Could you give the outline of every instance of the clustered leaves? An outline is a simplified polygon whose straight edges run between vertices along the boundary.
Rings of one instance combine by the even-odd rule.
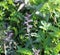
[[[8,40],[8,45],[7,43],[8,49],[10,45],[11,49],[8,50],[12,52],[12,55],[13,55],[14,51],[16,55],[56,55],[60,54],[60,0],[1,0],[0,3],[0,55],[4,54],[6,55],[5,52],[4,45]],[[11,53],[6,50],[9,54]],[[13,40],[12,42],[10,41]],[[14,46],[12,46],[13,45],[14,43]],[[11,42],[11,45],[10,44]]]

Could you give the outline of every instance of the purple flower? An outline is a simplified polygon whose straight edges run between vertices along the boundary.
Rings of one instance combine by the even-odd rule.
[[[34,53],[34,55],[39,55],[40,51],[38,48],[38,50],[33,48],[32,49]]]
[[[32,25],[29,25],[26,27],[31,28],[32,28]]]
[[[34,20],[29,20],[26,22],[32,22]]]
[[[26,13],[26,15],[29,19],[31,16],[31,14]]]
[[[27,26],[27,33],[30,33],[30,30]]]
[[[13,33],[11,33],[10,32],[9,37],[12,37],[13,35]]]
[[[4,40],[9,42],[12,38],[13,34],[14,33],[7,33],[7,36]]]
[[[28,22],[24,22],[24,24],[28,24]]]
[[[29,20],[29,18],[27,17],[25,17],[25,20]]]
[[[26,24],[27,28],[27,33],[30,33],[30,28],[32,28],[32,25],[28,24],[34,20],[32,20],[30,19],[31,15],[27,13],[26,14],[25,18],[26,22],[23,23]]]

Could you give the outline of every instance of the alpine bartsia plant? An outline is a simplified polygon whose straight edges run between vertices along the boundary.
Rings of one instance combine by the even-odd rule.
[[[5,41],[10,41],[12,39],[13,33],[11,30],[9,32],[5,32],[5,34],[7,37],[6,36]]]
[[[39,55],[40,51],[38,48],[38,50],[33,48],[32,49],[34,53],[34,55]]]
[[[28,24],[34,20],[32,20],[30,19],[31,15],[31,14],[26,13],[25,20],[27,20],[23,23],[26,24],[27,28],[27,32],[29,35],[30,32],[31,27],[32,29],[32,25]]]
[[[26,21],[24,23],[26,26],[27,33],[26,34],[28,35],[31,46],[33,48],[32,40],[31,35],[31,31],[32,25],[28,24],[31,23],[33,20],[30,19],[31,15],[31,14],[26,13],[25,19]]]
[[[13,41],[13,36],[14,34],[12,30],[8,30],[10,31],[4,32],[6,36],[6,38],[4,40],[4,47],[5,55],[15,55],[15,48],[13,47],[16,47],[16,44],[14,40]]]
[[[30,42],[32,49],[34,55],[39,55],[40,51],[40,50],[35,49],[34,44],[33,46],[33,42],[31,36],[31,29],[33,26],[28,23],[34,22],[33,21],[31,18],[30,20],[31,14],[26,13],[25,20],[27,20],[23,23],[26,24],[27,28],[27,32]]]

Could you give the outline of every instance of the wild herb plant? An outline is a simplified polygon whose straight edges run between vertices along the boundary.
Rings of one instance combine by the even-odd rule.
[[[5,55],[56,55],[60,54],[60,0],[1,0],[0,3],[0,55],[4,54]]]

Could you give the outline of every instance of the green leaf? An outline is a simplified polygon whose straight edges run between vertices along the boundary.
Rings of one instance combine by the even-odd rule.
[[[54,51],[56,54],[59,53],[60,49],[60,43],[58,43],[54,49]]]
[[[33,55],[31,51],[29,49],[18,47],[20,48],[16,51],[19,53],[21,53],[25,55]]]

